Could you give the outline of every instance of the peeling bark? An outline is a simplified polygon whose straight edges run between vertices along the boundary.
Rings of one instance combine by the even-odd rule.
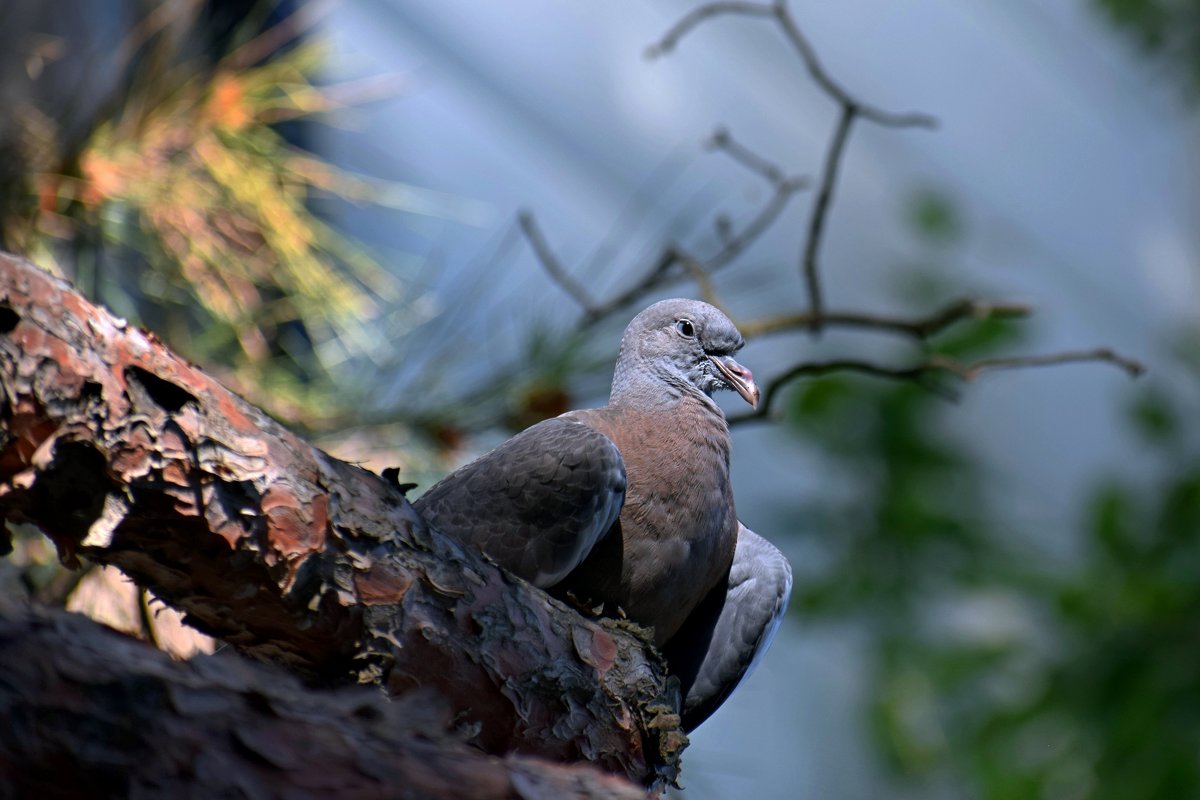
[[[598,800],[646,800],[646,790],[589,765],[566,765],[524,755],[490,756],[470,746],[450,728],[450,708],[443,698],[426,689],[389,701],[370,688],[310,690],[278,668],[234,657],[202,656],[183,662],[76,614],[44,611],[35,613],[0,613],[0,719],[0,798],[160,797],[347,798],[395,797],[548,800],[591,798]]]
[[[311,684],[378,683],[395,697],[419,688],[439,692],[477,745],[491,753],[523,752],[563,761],[586,760],[645,784],[674,780],[685,738],[679,727],[677,685],[636,628],[611,621],[591,621],[428,528],[396,488],[378,476],[311,447],[156,340],[87,302],[65,284],[15,256],[0,256],[0,511],[5,520],[33,522],[53,540],[65,564],[82,557],[117,567],[185,614],[188,623],[253,657],[281,665]]]

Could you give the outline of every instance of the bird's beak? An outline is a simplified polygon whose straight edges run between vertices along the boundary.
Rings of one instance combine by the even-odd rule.
[[[755,382],[751,371],[740,364],[730,356],[722,356],[708,355],[710,359],[724,378],[727,384],[739,394],[753,408],[757,408],[760,396],[759,389]]]

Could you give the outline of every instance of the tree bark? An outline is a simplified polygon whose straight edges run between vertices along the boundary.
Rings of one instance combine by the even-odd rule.
[[[396,488],[378,476],[311,447],[146,333],[92,305],[65,284],[17,257],[0,254],[0,511],[5,520],[33,523],[53,540],[64,563],[76,564],[79,556],[115,566],[186,614],[189,623],[254,658],[279,664],[311,685],[380,684],[393,698],[417,690],[439,692],[474,744],[491,754],[528,753],[559,761],[585,760],[646,785],[675,780],[685,737],[678,725],[678,689],[638,628],[618,622],[589,620],[428,527]]]
[[[390,702],[373,689],[355,687],[313,692],[279,668],[234,657],[200,656],[185,663],[79,615],[60,611],[10,612],[0,616],[0,660],[4,665],[0,694],[0,798],[135,798],[139,797],[354,798],[412,797],[484,800],[586,798],[613,800],[645,799],[647,793],[625,779],[586,765],[566,765],[524,755],[490,756],[470,746],[450,730],[451,712],[443,699],[431,691],[413,691]]]

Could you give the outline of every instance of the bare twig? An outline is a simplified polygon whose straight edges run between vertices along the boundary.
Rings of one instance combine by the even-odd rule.
[[[720,300],[717,294],[709,271],[695,259],[682,251],[678,251],[678,260],[684,270],[695,282],[704,301],[728,314],[726,307]]]
[[[679,250],[673,245],[668,245],[644,274],[642,278],[632,284],[624,291],[605,302],[594,307],[581,320],[580,327],[588,327],[636,302],[645,295],[656,289],[680,279],[681,275],[671,275],[671,270],[679,260]]]
[[[685,15],[654,44],[646,49],[645,54],[648,58],[658,58],[671,52],[685,35],[706,20],[723,15],[734,15],[773,18],[799,55],[814,82],[835,101],[844,106],[855,106],[861,115],[878,124],[890,127],[936,127],[937,122],[934,117],[921,113],[897,113],[885,111],[866,104],[856,99],[829,75],[789,10],[785,0],[777,0],[770,5],[750,2],[713,2],[704,4]]]
[[[985,359],[965,364],[945,357],[938,357],[930,362],[930,368],[946,370],[966,381],[975,380],[982,372],[1059,365],[1074,363],[1099,362],[1112,364],[1122,370],[1131,378],[1137,378],[1145,372],[1146,368],[1141,362],[1122,355],[1109,348],[1097,348],[1092,350],[1070,351],[1043,355],[1004,357]]]
[[[647,47],[644,54],[647,59],[655,59],[670,54],[686,34],[706,20],[717,16],[729,14],[766,17],[773,16],[775,12],[771,6],[749,2],[711,2],[694,9],[683,17],[662,36],[659,41]]]
[[[846,359],[798,364],[768,382],[761,404],[755,411],[729,418],[730,425],[771,419],[773,401],[784,388],[801,377],[822,375],[839,372],[853,372],[891,380],[914,381],[923,388],[947,400],[958,400],[959,394],[957,390],[938,383],[933,379],[939,374],[946,374],[963,381],[972,381],[985,372],[998,370],[1026,368],[1077,363],[1098,362],[1112,364],[1134,379],[1145,371],[1144,365],[1109,348],[1099,348],[1091,350],[1062,352],[1053,354],[982,359],[974,362],[964,362],[942,355],[935,356],[927,362],[908,367],[891,367],[854,359]]]
[[[851,106],[857,109],[858,114],[880,125],[891,127],[918,127],[933,128],[937,126],[937,119],[925,113],[900,113],[888,112],[868,105],[856,99],[827,73],[811,44],[803,34],[787,6],[786,0],[774,0],[772,11],[778,23],[803,60],[812,79],[828,94],[844,107]]]
[[[815,334],[820,332],[825,321],[823,292],[820,277],[818,257],[838,173],[855,118],[861,117],[887,127],[936,127],[936,119],[926,114],[889,112],[869,105],[856,98],[830,76],[790,11],[785,0],[775,0],[770,4],[743,2],[709,2],[695,9],[684,16],[647,50],[647,57],[658,57],[671,51],[683,37],[706,20],[723,15],[733,15],[772,18],[798,54],[811,78],[821,90],[842,108],[830,140],[817,193],[811,213],[801,265],[810,307],[809,329]],[[780,174],[767,162],[728,139],[728,134],[719,130],[714,137],[714,146],[720,147],[749,168],[773,181]]]
[[[775,186],[775,190],[764,206],[746,224],[739,232],[728,232],[719,251],[707,259],[698,258],[684,252],[680,246],[673,244],[667,246],[644,273],[642,278],[633,282],[626,290],[604,302],[592,304],[590,308],[586,308],[580,327],[588,327],[636,302],[653,291],[697,275],[697,271],[686,266],[686,260],[699,266],[707,277],[725,267],[755,241],[775,222],[794,194],[804,188],[806,179],[784,177]],[[543,266],[553,275],[552,266],[543,259]]]
[[[703,262],[711,273],[724,267],[761,236],[763,232],[773,224],[795,193],[806,187],[808,181],[802,177],[782,179],[777,185],[771,197],[763,207],[746,225],[741,231],[726,238],[720,251]]]
[[[860,117],[887,127],[936,127],[936,119],[926,114],[888,112],[861,102],[830,76],[783,0],[769,2],[708,2],[692,10],[671,27],[646,54],[654,58],[670,52],[688,33],[707,20],[727,14],[772,19],[796,51],[814,83],[841,108],[830,136],[810,216],[800,264],[810,309],[739,324],[746,338],[796,330],[821,331],[827,325],[883,331],[925,340],[966,319],[1008,319],[1029,317],[1033,309],[1022,303],[995,303],[969,298],[959,299],[924,317],[905,318],[854,311],[825,311],[819,256],[841,168],[855,120]],[[721,249],[707,259],[698,259],[676,244],[666,246],[642,277],[617,296],[603,302],[594,302],[568,275],[549,250],[530,214],[522,215],[521,225],[548,273],[585,307],[584,328],[632,304],[661,287],[691,277],[707,302],[720,306],[712,280],[712,274],[728,265],[776,221],[793,193],[807,185],[806,179],[787,176],[781,167],[734,139],[726,128],[717,128],[707,144],[767,181],[775,190],[768,201],[739,232],[724,218],[718,218],[716,226]],[[1109,362],[1135,377],[1143,371],[1142,365],[1107,348],[1042,355],[992,358],[965,363],[941,354],[913,366],[895,367],[854,359],[798,364],[770,381],[758,411],[730,419],[731,424],[770,418],[775,399],[783,389],[801,377],[839,372],[853,372],[891,380],[910,381],[945,399],[954,400],[960,395],[952,381],[969,382],[986,371],[1085,362]]]
[[[1028,317],[1033,313],[1032,307],[1022,303],[996,303],[963,297],[928,316],[908,319],[853,311],[827,311],[818,318],[820,325],[869,329],[908,335],[917,339],[927,339],[963,320],[1004,319],[1016,319]],[[747,339],[768,335],[811,328],[814,323],[814,315],[809,312],[798,312],[739,323],[739,328]]]
[[[843,108],[829,145],[822,171],[819,187],[811,212],[807,237],[802,260],[802,269],[808,295],[812,319],[810,330],[814,333],[820,333],[824,307],[823,294],[819,276],[818,255],[841,162],[855,116],[859,113],[856,106],[847,103]]]
[[[915,381],[922,387],[949,401],[956,401],[959,397],[958,392],[952,388],[932,383],[929,379],[930,373],[937,370],[928,363],[904,368],[886,366],[855,359],[839,359],[829,361],[798,364],[770,381],[759,407],[754,412],[730,418],[730,425],[760,419],[769,419],[774,399],[787,386],[799,378],[807,376],[818,376],[840,372],[850,372],[899,381]]]
[[[518,216],[520,228],[533,249],[540,263],[553,280],[579,304],[587,315],[595,314],[595,304],[588,292],[567,271],[552,251],[532,213],[528,211],[521,211]]]
[[[724,152],[747,169],[760,175],[773,185],[777,185],[785,179],[783,172],[779,166],[751,150],[733,137],[727,128],[718,127],[705,144],[708,149]]]

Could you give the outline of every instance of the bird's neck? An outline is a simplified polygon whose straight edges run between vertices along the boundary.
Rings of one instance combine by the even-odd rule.
[[[609,406],[628,408],[642,412],[675,413],[692,408],[700,420],[709,421],[727,430],[727,422],[723,412],[713,399],[699,389],[683,380],[674,381],[669,378],[632,370],[623,373],[618,369],[609,400]]]

